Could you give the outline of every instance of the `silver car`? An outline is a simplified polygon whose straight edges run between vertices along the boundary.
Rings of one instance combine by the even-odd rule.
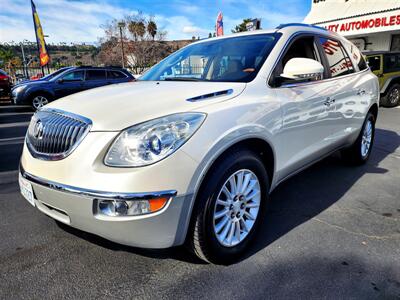
[[[186,244],[196,255],[209,262],[226,264],[237,260],[249,246],[257,233],[268,205],[269,193],[284,180],[339,149],[344,159],[352,164],[363,164],[369,159],[373,143],[379,100],[378,80],[371,72],[359,50],[343,37],[321,28],[303,24],[285,24],[275,29],[249,32],[199,41],[181,49],[154,66],[137,81],[85,91],[53,102],[35,113],[29,126],[20,165],[20,185],[22,194],[37,209],[60,222],[122,244],[146,248],[163,248]]]

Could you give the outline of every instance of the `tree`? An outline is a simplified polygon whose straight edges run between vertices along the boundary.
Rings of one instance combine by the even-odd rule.
[[[14,58],[15,56],[13,52],[10,48],[0,47],[0,65],[4,66]]]
[[[212,38],[212,33],[210,32],[208,36],[208,38]]]
[[[154,40],[154,39],[157,33],[157,25],[152,19],[148,22],[147,27],[147,32],[152,36],[153,42]]]
[[[102,26],[105,32],[105,37],[100,40],[100,51],[97,59],[107,65],[121,65],[121,50],[120,35],[118,23],[123,22],[129,26],[122,29],[124,44],[125,60],[127,67],[131,69],[135,74],[139,74],[174,51],[171,45],[164,42],[166,32],[158,29],[157,25],[152,17],[147,17],[140,12],[138,13],[129,15],[119,20],[115,19]]]
[[[235,33],[247,31],[246,24],[252,21],[251,20],[250,18],[249,18],[245,18],[247,19],[243,19],[242,23],[239,24],[235,26],[235,28],[231,30],[233,34],[234,33]]]

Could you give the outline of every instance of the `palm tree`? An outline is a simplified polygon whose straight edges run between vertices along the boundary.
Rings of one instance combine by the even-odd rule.
[[[145,35],[146,31],[146,27],[143,21],[139,21],[138,23],[137,21],[137,27],[136,31],[138,36],[142,38]]]
[[[131,21],[128,26],[128,30],[133,34],[135,42],[136,41],[137,41],[140,36],[142,38],[146,32],[146,28],[144,22],[142,21]]]
[[[137,26],[138,22],[135,21],[131,21],[128,26],[129,33],[130,31],[134,37],[134,40],[137,41]]]
[[[152,20],[150,20],[147,25],[147,29],[148,33],[152,36],[153,42],[154,40],[155,36],[157,33],[157,27],[156,23]]]

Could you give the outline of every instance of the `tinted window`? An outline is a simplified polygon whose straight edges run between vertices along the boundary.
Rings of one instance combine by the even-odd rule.
[[[67,74],[62,78],[65,81],[76,81],[83,80],[84,78],[84,71],[75,71]]]
[[[352,45],[351,46],[351,54],[354,61],[357,62],[358,69],[361,71],[367,69],[368,67],[365,59],[363,54],[361,52],[356,46]]]
[[[388,55],[385,55],[384,58],[384,73],[395,72],[396,72],[400,71],[400,54],[392,54]]]
[[[294,58],[306,58],[318,61],[320,62],[319,56],[317,53],[314,41],[314,37],[308,37],[303,37],[299,38],[292,42],[282,58],[274,71],[274,75],[271,79],[270,85],[279,86],[284,83],[289,83],[293,82],[293,79],[284,78],[279,75],[283,73],[284,68],[288,61]],[[311,79],[306,79],[303,81],[308,81]]]
[[[106,78],[105,71],[106,70],[87,70],[86,73],[86,80],[101,80]]]
[[[347,55],[343,47],[339,41],[334,40],[323,37],[320,37],[320,42],[323,48],[326,55],[329,66],[330,72],[332,77],[336,77],[346,75],[354,72],[354,68],[350,59]]]
[[[121,72],[120,71],[110,70],[111,71],[107,71],[107,78],[110,79],[119,79],[126,78],[127,76]]]
[[[282,60],[282,62],[283,68],[289,60],[293,58],[306,58],[316,60],[318,60],[314,45],[314,38],[312,37],[304,37],[298,39],[291,44],[289,48],[286,52]]]
[[[255,78],[259,70],[275,44],[280,35],[276,34],[256,34],[254,35],[212,40],[190,45],[174,53],[145,73],[139,80],[149,80],[153,81],[166,80],[188,80],[211,81],[236,82],[248,82]]]
[[[367,58],[368,64],[371,70],[374,71],[379,71],[381,68],[381,56],[379,55],[375,55],[377,56],[368,56]]]

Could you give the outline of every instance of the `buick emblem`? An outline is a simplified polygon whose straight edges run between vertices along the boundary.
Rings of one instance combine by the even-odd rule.
[[[36,139],[40,139],[39,140],[43,138],[43,133],[44,127],[43,123],[39,120],[38,120],[35,125],[33,131],[33,135]]]

